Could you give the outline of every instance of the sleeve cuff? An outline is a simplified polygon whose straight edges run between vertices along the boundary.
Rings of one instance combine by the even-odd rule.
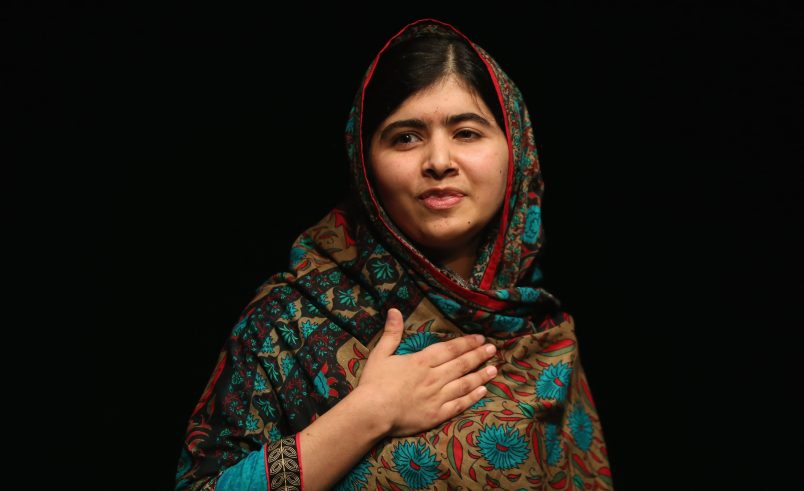
[[[268,482],[268,491],[278,489],[290,491],[303,491],[303,486],[300,457],[299,433],[282,438],[264,446],[264,454],[265,470]]]

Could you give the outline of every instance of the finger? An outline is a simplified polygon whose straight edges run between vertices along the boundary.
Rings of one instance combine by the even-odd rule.
[[[487,389],[483,386],[481,386],[466,395],[443,404],[441,409],[443,414],[442,415],[444,420],[455,417],[465,411],[487,394]]]
[[[435,368],[438,372],[437,376],[447,380],[454,380],[466,374],[475,369],[483,362],[492,357],[496,349],[494,345],[490,344],[486,344],[465,353]]]
[[[497,374],[497,370],[495,366],[489,365],[450,382],[442,388],[442,393],[445,399],[450,400],[458,399],[470,393],[494,378]]]
[[[483,343],[484,339],[483,335],[466,335],[447,341],[433,344],[418,353],[420,353],[428,358],[429,366],[436,367],[454,359],[479,346]]]
[[[399,345],[401,341],[404,328],[403,319],[401,312],[395,308],[388,309],[384,330],[380,339],[373,350],[384,356],[389,356],[393,354]]]

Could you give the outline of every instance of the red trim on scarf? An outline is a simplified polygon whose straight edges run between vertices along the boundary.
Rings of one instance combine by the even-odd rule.
[[[475,51],[486,66],[494,84],[498,97],[500,106],[506,116],[504,119],[506,136],[509,150],[509,165],[504,202],[504,206],[501,223],[488,265],[481,281],[480,288],[487,291],[491,286],[497,267],[502,257],[502,252],[504,245],[504,238],[508,223],[508,217],[510,205],[510,196],[512,188],[514,169],[514,163],[513,146],[510,131],[509,119],[501,89],[499,82],[492,68],[486,59],[482,57],[473,44],[466,38]]]
[[[359,133],[361,164],[367,189],[380,219],[390,233],[411,250],[413,249],[388,225],[379,212],[380,207],[370,183],[366,169],[362,127],[362,119],[364,112],[365,90],[372,77],[381,56],[393,41],[408,29],[417,24],[427,22],[436,23],[451,29],[467,41],[487,67],[496,89],[501,107],[507,116],[500,86],[496,76],[487,61],[481,56],[468,37],[449,24],[433,19],[426,18],[414,22],[404,27],[385,44],[375,58],[369,73],[362,88],[360,114]],[[511,141],[509,123],[505,117],[506,135],[509,151],[509,167],[502,219],[489,262],[481,282],[480,289],[488,289],[491,285],[495,271],[500,261],[507,222],[511,189],[513,178],[513,146]],[[495,309],[503,309],[514,304],[466,288],[455,282],[428,261],[422,263],[433,276],[455,293],[483,306]],[[420,262],[418,255],[414,252],[413,257]]]
[[[227,356],[224,351],[220,356],[217,364],[213,372],[211,379],[208,384],[198,403],[192,413],[191,418],[195,416],[198,412],[207,402],[210,397],[217,382],[224,368]]]
[[[303,476],[301,456],[300,441],[300,436],[301,432],[297,432],[295,436],[297,456],[297,461],[299,466],[300,484],[300,490],[303,491],[304,489],[304,481]]]
[[[265,472],[267,483],[267,491],[271,491],[270,474],[268,464],[268,443],[263,445],[264,463]]]

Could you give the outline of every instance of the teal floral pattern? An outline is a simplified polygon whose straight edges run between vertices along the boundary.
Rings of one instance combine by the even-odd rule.
[[[576,405],[569,414],[569,426],[573,437],[576,443],[581,450],[586,451],[592,443],[593,434],[594,430],[592,420],[582,406]]]
[[[539,397],[547,399],[555,399],[561,401],[565,400],[569,384],[571,372],[571,367],[563,362],[558,362],[557,364],[548,366],[543,370],[536,383],[537,393]]]
[[[480,430],[478,437],[478,445],[483,456],[494,468],[504,470],[513,468],[524,462],[528,451],[527,444],[524,437],[513,427],[498,425],[491,425]]]
[[[436,478],[439,462],[431,452],[429,451],[424,443],[419,444],[408,442],[404,442],[396,446],[393,455],[393,459],[396,469],[403,478],[408,486],[414,489],[423,489],[431,485]]]
[[[408,354],[420,351],[430,345],[440,341],[437,336],[430,332],[425,331],[416,333],[402,340],[395,352],[395,354]]]
[[[541,211],[538,205],[533,205],[528,209],[524,233],[523,234],[523,241],[528,244],[532,244],[535,243],[541,228]]]
[[[371,465],[368,460],[368,459],[364,458],[335,486],[334,491],[358,491],[368,489],[368,476],[370,472]]]
[[[561,440],[558,433],[558,428],[555,424],[549,423],[545,423],[545,444],[547,455],[547,463],[550,465],[557,465],[561,456]]]

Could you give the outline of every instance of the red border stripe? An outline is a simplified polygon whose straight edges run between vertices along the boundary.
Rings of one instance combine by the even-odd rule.
[[[264,463],[265,472],[267,484],[267,491],[271,491],[270,474],[268,464],[268,443],[267,443],[263,445]]]
[[[303,491],[304,489],[304,481],[303,477],[302,464],[300,444],[300,438],[301,432],[297,432],[295,436],[296,444],[297,457],[297,461],[299,466],[300,484],[300,489]]]

